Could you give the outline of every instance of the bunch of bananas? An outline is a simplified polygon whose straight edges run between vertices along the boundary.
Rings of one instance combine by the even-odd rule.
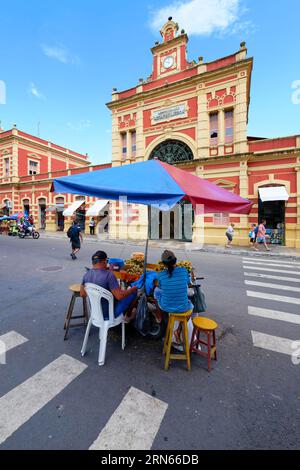
[[[144,271],[144,260],[140,259],[134,259],[130,258],[132,259],[127,260],[125,265],[126,269],[126,272],[130,274],[142,275]]]
[[[180,267],[187,269],[188,272],[191,272],[193,268],[191,262],[187,261],[179,261],[178,263],[177,261],[177,266]],[[159,272],[160,272],[167,268],[166,267],[162,261],[158,261],[157,263],[158,267],[156,271]]]
[[[187,261],[181,261],[177,263],[177,266],[180,267],[187,269],[188,272],[191,272],[192,270],[192,266],[191,262]]]

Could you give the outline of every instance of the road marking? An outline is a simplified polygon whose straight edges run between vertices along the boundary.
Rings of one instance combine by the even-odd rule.
[[[0,336],[0,342],[5,344],[5,352],[7,352],[29,341],[28,340],[27,338],[26,338],[14,331],[12,331]]]
[[[300,266],[300,263],[286,260],[278,260],[274,259],[270,260],[271,259],[267,259],[257,258],[259,259],[251,258],[243,258],[244,261],[249,262],[247,261],[254,262],[261,262],[269,264],[278,263],[282,263],[287,264],[293,266]]]
[[[131,388],[98,437],[89,450],[150,450],[152,445],[168,407],[166,403],[154,398],[135,388]]]
[[[270,275],[258,273],[251,273],[245,272],[244,275],[246,277],[250,277],[262,279],[266,279],[284,281],[289,282],[300,283],[300,278],[283,277],[279,276]]]
[[[290,268],[299,269],[299,275],[300,273],[300,267],[298,268],[295,266],[283,263],[277,263],[279,262],[270,264],[272,263],[267,264],[268,267],[275,267]],[[253,261],[248,261],[244,260],[244,263],[252,265],[259,265],[266,266],[266,263],[262,261],[257,261],[259,262]]]
[[[296,271],[281,270],[277,269],[263,268],[261,267],[244,265],[243,268],[243,269],[248,270],[262,271],[269,272],[291,274],[296,275],[300,275],[300,272]]]
[[[249,305],[248,310],[249,315],[276,320],[282,321],[295,324],[300,324],[300,315],[292,314],[285,312],[278,311],[274,310],[264,309],[250,306]]]
[[[245,284],[249,286],[253,286],[267,288],[279,290],[282,290],[296,292],[300,292],[300,288],[298,287],[288,286],[279,284],[267,283],[256,281],[245,281]]]
[[[0,444],[6,440],[35,414],[40,410],[84,371],[88,366],[66,355],[63,355],[47,366],[29,379],[18,386],[0,398]]]
[[[268,350],[292,356],[294,350],[293,350],[292,346],[294,342],[292,340],[265,334],[258,332],[252,331],[252,335],[254,346],[259,348]]]
[[[295,298],[282,296],[265,293],[255,292],[251,291],[247,291],[247,296],[250,297],[268,300],[273,301],[284,302],[286,303],[300,305],[300,298]]]

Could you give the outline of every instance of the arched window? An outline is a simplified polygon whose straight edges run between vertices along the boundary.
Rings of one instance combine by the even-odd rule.
[[[194,156],[189,146],[182,142],[178,140],[171,140],[171,139],[163,142],[156,147],[151,154],[149,160],[157,158],[161,161],[166,163],[173,164],[190,161],[194,159]]]

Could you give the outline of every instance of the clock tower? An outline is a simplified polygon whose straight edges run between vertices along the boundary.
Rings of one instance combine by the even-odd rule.
[[[188,66],[187,59],[187,50],[188,36],[183,29],[180,34],[178,34],[179,26],[173,20],[171,16],[163,27],[160,32],[163,39],[162,43],[157,42],[151,50],[153,55],[153,72],[151,78],[153,80],[160,79],[179,72],[186,70]]]

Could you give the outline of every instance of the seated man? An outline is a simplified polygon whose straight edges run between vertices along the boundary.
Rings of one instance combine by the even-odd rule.
[[[106,253],[102,251],[99,251],[93,255],[92,260],[93,268],[84,275],[80,293],[83,298],[87,296],[84,286],[88,283],[95,284],[111,292],[115,298],[114,313],[115,318],[118,318],[123,312],[124,316],[127,312],[127,318],[130,318],[132,310],[135,306],[137,301],[137,287],[133,287],[127,290],[122,290],[115,276],[108,268],[108,261]],[[108,321],[109,315],[108,302],[104,299],[102,299],[102,307],[104,319]]]

